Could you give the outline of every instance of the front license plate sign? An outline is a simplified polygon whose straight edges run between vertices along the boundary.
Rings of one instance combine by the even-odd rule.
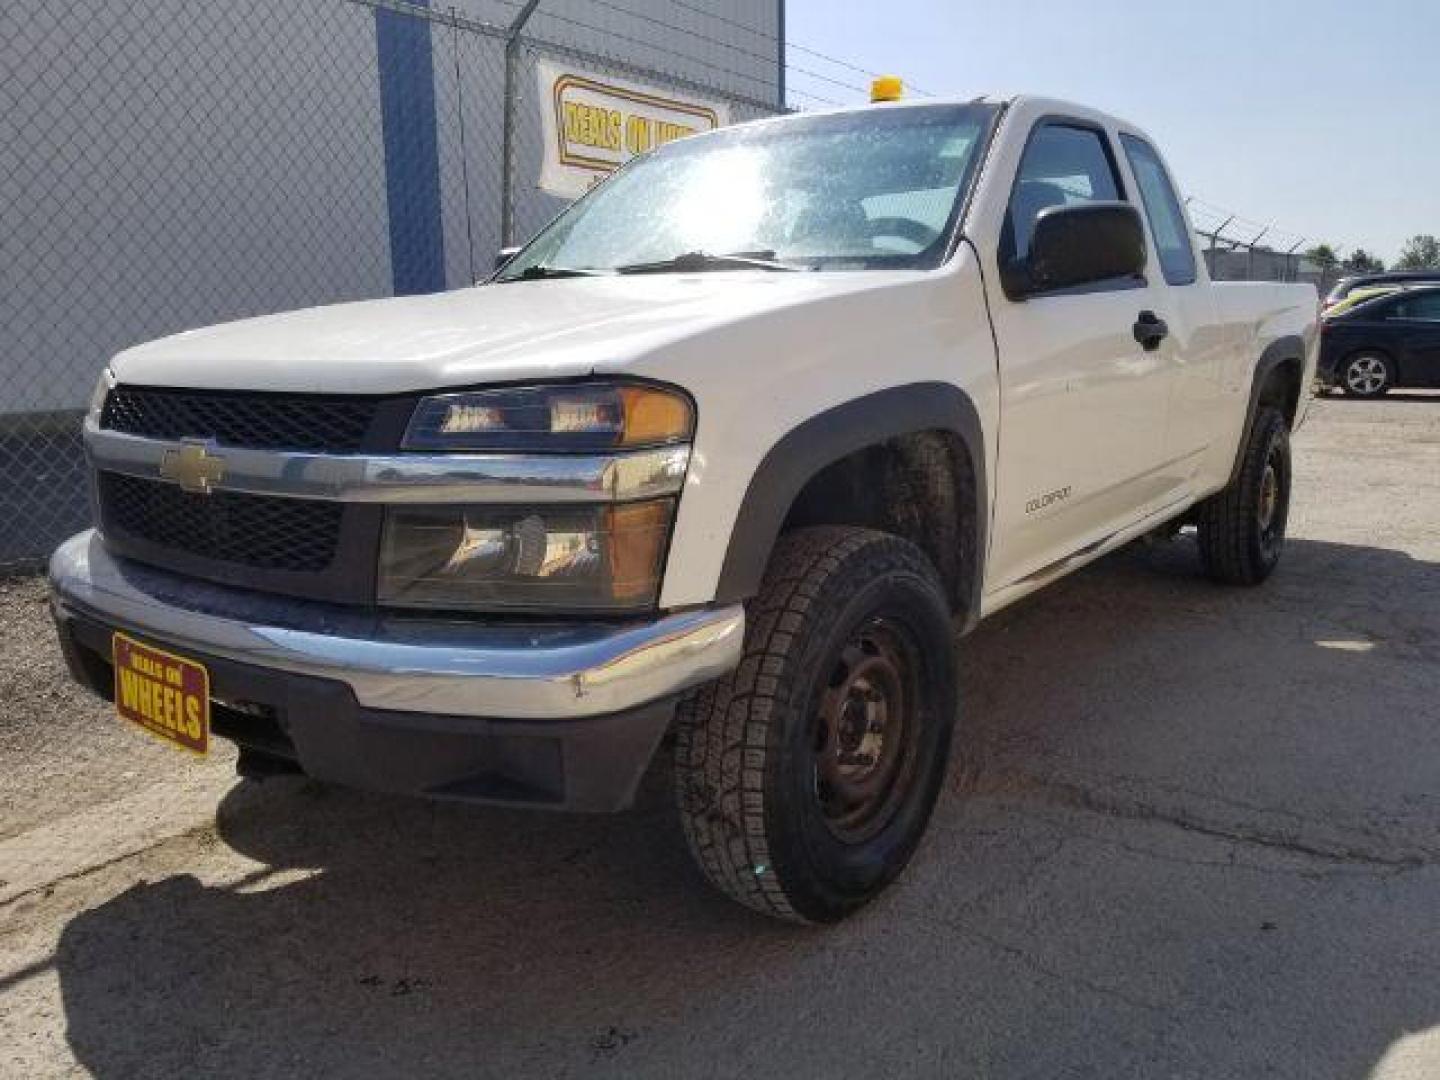
[[[209,676],[203,665],[139,642],[119,632],[113,634],[114,700],[120,716],[170,744],[198,754],[205,754],[208,749],[210,719]]]

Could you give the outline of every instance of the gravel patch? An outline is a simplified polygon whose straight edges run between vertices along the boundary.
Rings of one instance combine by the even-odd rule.
[[[0,778],[0,841],[36,826],[127,795],[150,784],[171,780],[183,782],[197,774],[211,774],[232,769],[233,753],[223,744],[208,758],[200,761],[163,745],[120,721],[108,704],[71,681],[60,652],[48,605],[48,587],[42,575],[0,577]]]

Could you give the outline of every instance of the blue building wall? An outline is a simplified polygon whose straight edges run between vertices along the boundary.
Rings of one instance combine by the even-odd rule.
[[[441,209],[441,184],[431,23],[381,7],[375,10],[376,35],[393,292],[400,295],[440,291],[446,287],[444,233]],[[420,0],[419,6],[428,7],[428,0]]]

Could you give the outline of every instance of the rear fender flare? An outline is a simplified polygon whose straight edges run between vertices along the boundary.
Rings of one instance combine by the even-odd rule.
[[[1306,350],[1304,341],[1299,335],[1288,335],[1276,339],[1267,346],[1256,364],[1252,379],[1244,424],[1236,450],[1229,481],[1230,485],[1235,483],[1243,466],[1245,451],[1253,430],[1263,391],[1275,370],[1285,363],[1294,363],[1300,371],[1299,379],[1303,381]],[[1298,394],[1304,394],[1306,389],[1302,384],[1298,389]]]

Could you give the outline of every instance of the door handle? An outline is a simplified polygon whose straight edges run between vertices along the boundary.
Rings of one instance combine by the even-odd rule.
[[[1158,317],[1153,311],[1143,309],[1133,327],[1133,334],[1136,341],[1147,351],[1156,350],[1169,332],[1167,323]]]

